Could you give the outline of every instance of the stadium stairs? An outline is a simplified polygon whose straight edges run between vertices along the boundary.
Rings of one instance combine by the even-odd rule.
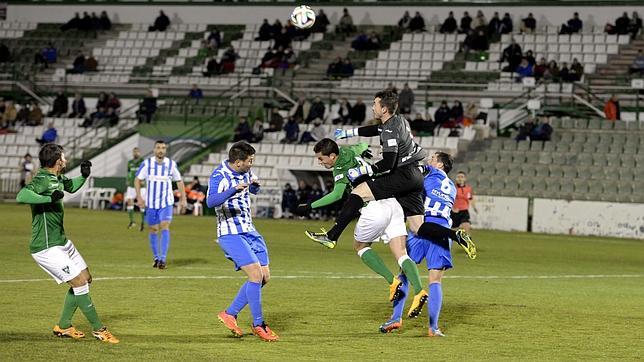
[[[644,178],[644,127],[636,122],[611,122],[599,119],[582,119],[552,118],[551,123],[554,129],[552,141],[523,141],[517,142],[511,138],[499,138],[476,141],[469,147],[467,153],[457,159],[457,169],[468,173],[468,180],[478,195],[546,197],[557,199],[644,203],[644,189],[637,187],[637,180]]]
[[[619,54],[609,57],[609,62],[598,67],[596,74],[589,76],[589,84],[592,86],[630,86],[630,81],[631,77],[628,72],[629,69],[637,55],[638,50],[644,49],[644,40],[641,36],[637,39],[633,40],[628,45],[620,45]]]

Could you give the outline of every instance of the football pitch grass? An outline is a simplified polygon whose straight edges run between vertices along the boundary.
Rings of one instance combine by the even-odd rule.
[[[272,279],[263,291],[265,320],[282,340],[269,344],[250,334],[236,340],[218,321],[215,314],[227,306],[244,280],[215,244],[215,218],[209,217],[175,216],[167,270],[153,269],[146,233],[126,229],[127,217],[123,212],[91,211],[67,208],[65,218],[65,231],[89,264],[94,280],[90,292],[102,320],[121,341],[117,346],[100,343],[89,336],[79,341],[57,339],[51,332],[61,310],[66,287],[57,285],[36,265],[29,254],[30,214],[27,206],[0,204],[2,231],[0,239],[0,303],[3,321],[0,325],[0,360],[208,360],[231,361],[256,360],[580,360],[584,359],[635,360],[644,356],[644,245],[643,241],[482,231],[473,234],[479,247],[479,258],[470,262],[460,249],[454,252],[454,267],[443,281],[444,302],[440,325],[447,338],[427,338],[427,309],[416,319],[404,321],[400,332],[383,335],[377,329],[391,314],[386,282],[362,264],[351,247],[351,232],[347,231],[336,249],[329,250],[306,239],[303,230],[331,223],[288,220],[256,220],[256,225],[267,241],[271,260]],[[396,270],[393,258],[383,244],[374,246],[392,270]],[[73,324],[88,334],[91,328],[78,310]],[[249,334],[250,317],[247,308],[239,316],[240,327]],[[424,284],[428,283],[426,267],[420,266]]]

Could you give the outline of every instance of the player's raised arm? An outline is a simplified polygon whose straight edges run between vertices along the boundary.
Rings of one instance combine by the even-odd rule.
[[[377,125],[367,125],[369,126],[364,126],[357,128],[347,130],[341,129],[336,129],[334,136],[335,136],[335,139],[344,139],[357,136],[368,137],[375,137],[380,135],[382,131],[381,126]]]
[[[81,172],[81,176],[76,177],[71,179],[63,176],[63,184],[65,192],[73,193],[77,192],[84,184],[89,177],[91,173],[91,168],[92,164],[89,160],[85,160],[80,164]]]

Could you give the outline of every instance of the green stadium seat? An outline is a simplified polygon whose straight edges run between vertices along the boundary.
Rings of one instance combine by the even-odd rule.
[[[536,172],[536,166],[532,164],[523,164],[522,166],[521,164],[522,176],[525,177],[531,178],[535,176]]]
[[[633,168],[620,168],[618,172],[619,178],[621,180],[627,182],[632,183],[634,179],[634,172]]]
[[[582,144],[586,143],[587,136],[586,133],[576,133],[575,132],[573,141],[572,143],[578,144]]]
[[[490,162],[495,163],[499,161],[499,153],[500,151],[496,152],[487,152],[486,155],[486,162]]]
[[[600,129],[606,130],[609,129],[613,129],[614,125],[612,121],[604,120],[603,119],[600,123]]]
[[[548,165],[552,163],[552,156],[550,153],[544,152],[540,152],[538,157],[538,161],[540,164],[544,164]]]
[[[593,158],[592,154],[586,153],[581,153],[577,155],[577,160],[576,164],[579,165],[592,165],[593,163]]]
[[[495,139],[497,140],[492,140],[488,149],[491,150],[499,150],[503,148],[504,144],[507,140],[503,141],[505,140]]]
[[[570,198],[574,191],[573,183],[569,181],[570,182],[563,182],[560,186],[559,197],[562,198],[566,198],[566,199]]]
[[[554,152],[556,148],[555,145],[555,143],[551,142],[544,142],[544,146],[543,150],[546,151],[550,152]],[[568,150],[564,151],[567,152],[567,151]]]
[[[594,143],[587,143],[583,144],[580,151],[584,153],[588,153],[591,154],[595,152],[596,150],[596,144]]]
[[[530,150],[530,142],[526,141],[522,141],[517,143],[517,147],[516,149],[520,151],[525,151]]]
[[[532,141],[530,145],[530,151],[537,152],[542,151],[544,142],[542,141]]]
[[[528,179],[522,178],[518,186],[519,190],[524,192],[528,192],[532,191],[533,187],[533,183],[534,183],[533,179]]]
[[[517,142],[514,140],[504,140],[502,143],[502,149],[512,151],[517,149],[517,144],[520,143],[525,143],[523,142]]]
[[[586,136],[586,143],[599,143],[599,142],[601,135],[598,133],[588,133]]]
[[[561,120],[558,118],[553,118],[550,120],[550,124],[553,129],[560,129],[561,127]]]
[[[601,153],[594,153],[592,156],[593,161],[592,162],[593,165],[596,166],[603,166],[607,164],[607,154]]]
[[[573,182],[574,192],[577,193],[584,193],[588,192],[588,182],[587,180],[579,179],[574,179]]]
[[[575,125],[574,120],[568,119],[561,119],[560,122],[560,128],[563,129],[570,129],[574,128]]]
[[[589,187],[589,191],[587,192],[598,195],[604,192],[602,183],[597,181],[592,181],[594,182],[590,182]]]
[[[600,119],[591,119],[588,121],[588,125],[587,128],[590,129],[600,129],[600,125],[601,121]]]
[[[536,168],[536,176],[537,178],[541,178],[548,177],[549,175],[549,170],[547,166],[543,165]]]
[[[613,144],[622,145],[626,143],[637,143],[636,139],[634,137],[630,137],[630,140],[627,140],[627,135],[625,134],[613,134],[612,138],[612,142]]]
[[[563,178],[566,179],[570,182],[575,178],[577,177],[577,169],[571,166],[565,166],[563,167],[562,168],[563,174]]]
[[[486,153],[484,152],[477,152],[474,154],[473,161],[474,162],[485,162],[486,158]]]
[[[574,123],[574,128],[579,129],[586,129],[588,126],[588,120],[584,119],[576,119]]]
[[[549,168],[549,177],[561,178],[565,177],[564,176],[563,168],[561,166],[557,165],[551,165]]]
[[[574,137],[573,133],[567,132],[561,134],[561,138],[559,142],[565,144],[569,144],[573,142]]]
[[[499,162],[506,163],[512,163],[514,152],[510,151],[501,151],[499,154]]]
[[[509,172],[508,175],[511,176],[515,176],[517,177],[522,175],[522,169],[517,165],[509,168]]]
[[[513,162],[515,165],[518,164],[523,164],[523,163],[531,161],[532,160],[530,160],[533,156],[530,151],[516,151],[513,155]]]
[[[561,153],[565,153],[569,152],[570,148],[570,144],[569,142],[561,141],[555,145],[555,148],[556,152]]]
[[[627,125],[625,124],[628,122],[620,121],[616,121],[614,127],[615,125],[614,129],[619,130],[623,130],[627,129]]]

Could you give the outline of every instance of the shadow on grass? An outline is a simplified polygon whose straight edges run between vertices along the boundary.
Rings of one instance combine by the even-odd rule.
[[[188,266],[196,264],[208,264],[210,260],[203,258],[184,258],[180,259],[173,259],[169,261],[169,264],[175,266],[179,267],[184,266]]]

